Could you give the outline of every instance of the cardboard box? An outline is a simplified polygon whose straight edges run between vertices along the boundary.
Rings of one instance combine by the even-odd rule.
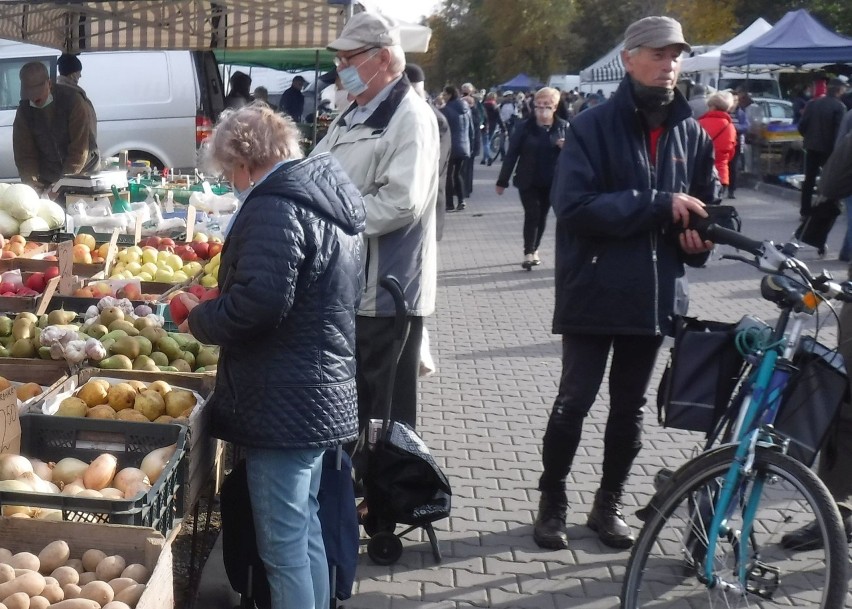
[[[224,442],[210,436],[210,412],[206,405],[215,387],[215,375],[211,374],[157,372],[114,370],[106,370],[87,368],[80,372],[78,380],[80,386],[93,377],[102,377],[132,380],[138,380],[148,384],[161,379],[174,387],[190,389],[202,396],[204,402],[198,405],[189,421],[188,460],[188,472],[186,480],[185,509],[182,513],[188,513],[196,504],[200,496],[211,479],[217,480],[215,489],[218,493],[218,475],[213,476],[223,467]]]
[[[125,558],[127,564],[138,563],[145,565],[149,570],[151,575],[136,609],[172,609],[174,602],[172,543],[179,527],[167,539],[153,529],[121,525],[111,525],[33,520],[17,518],[0,518],[0,536],[4,547],[15,553],[25,551],[37,554],[45,546],[53,541],[61,539],[69,544],[72,558],[80,558],[86,550],[96,548],[110,555],[118,554]]]
[[[26,412],[40,411],[41,404],[46,396],[65,386],[71,378],[69,367],[64,360],[23,359],[4,358],[0,360],[0,376],[11,382],[14,388],[23,383],[33,382],[40,385],[44,390],[42,394],[24,402],[17,401],[20,413]]]

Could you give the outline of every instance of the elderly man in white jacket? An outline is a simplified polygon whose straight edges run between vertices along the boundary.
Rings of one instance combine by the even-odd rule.
[[[393,348],[394,305],[389,293],[377,285],[380,278],[391,275],[399,279],[407,302],[407,333],[394,384],[392,419],[416,426],[417,387],[423,319],[434,311],[436,284],[436,205],[439,177],[439,133],[434,113],[412,87],[404,74],[405,56],[400,45],[399,28],[394,21],[378,13],[362,12],[353,16],[329,48],[335,52],[338,77],[353,103],[331,124],[327,136],[319,142],[311,155],[330,152],[340,163],[363,195],[367,212],[366,228],[365,287],[356,323],[359,406],[359,417],[362,428],[370,418],[383,418],[388,398],[388,380],[395,356]]]

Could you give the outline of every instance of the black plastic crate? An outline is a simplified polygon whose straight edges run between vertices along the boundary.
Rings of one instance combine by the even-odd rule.
[[[83,498],[63,495],[0,491],[0,505],[20,505],[61,510],[64,520],[97,523],[122,524],[151,527],[167,536],[178,518],[183,516],[183,491],[187,474],[187,426],[175,424],[161,424],[38,415],[22,415],[20,419],[22,431],[21,454],[27,457],[56,462],[67,457],[77,458],[88,463],[105,452],[117,456],[119,470],[125,467],[138,467],[145,456],[154,449],[176,444],[177,448],[159,478],[148,492],[132,499]]]

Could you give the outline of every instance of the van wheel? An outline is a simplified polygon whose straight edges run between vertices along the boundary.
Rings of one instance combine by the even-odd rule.
[[[131,150],[128,154],[130,162],[139,161],[145,161],[149,162],[152,168],[162,172],[165,166],[163,162],[155,156],[141,151],[135,151]]]

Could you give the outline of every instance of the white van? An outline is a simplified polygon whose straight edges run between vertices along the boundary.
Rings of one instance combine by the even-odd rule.
[[[197,166],[197,147],[209,133],[216,118],[224,106],[224,93],[215,58],[211,52],[162,50],[139,52],[102,52],[86,53],[79,56],[83,69],[79,84],[91,99],[98,117],[98,141],[101,158],[113,156],[127,149],[131,160],[149,160],[154,166],[187,169]],[[0,148],[8,152],[0,156],[0,180],[18,179],[12,151],[12,126],[20,99],[19,70],[26,62],[39,60],[45,63],[53,80],[57,77],[56,62],[61,52],[54,49],[3,40],[0,44]]]
[[[752,97],[782,99],[779,81],[776,75],[772,73],[749,73],[725,71],[712,70],[699,72],[685,73],[681,74],[681,78],[691,79],[694,84],[702,84],[717,90],[730,90],[735,91],[741,87],[745,87]]]

